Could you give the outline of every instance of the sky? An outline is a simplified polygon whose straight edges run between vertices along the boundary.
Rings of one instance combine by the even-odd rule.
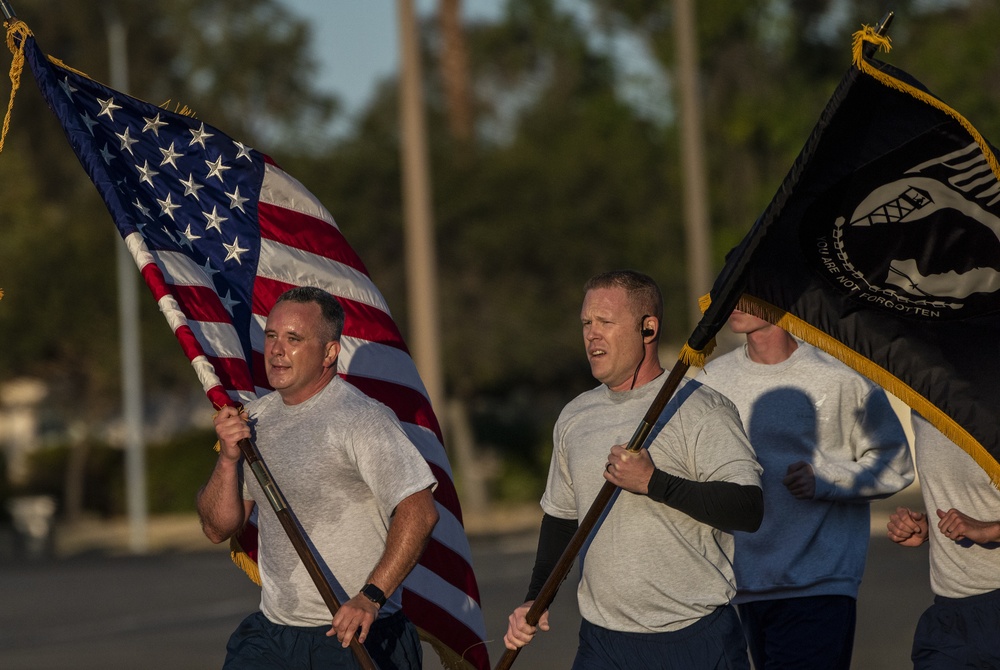
[[[349,114],[359,111],[371,97],[378,80],[398,70],[398,29],[396,0],[280,0],[289,10],[308,21],[312,27],[313,55],[319,67],[317,86],[338,96]],[[500,0],[465,0],[462,4],[463,18],[484,18],[497,17],[504,3]],[[415,0],[415,6],[419,17],[431,16],[436,12],[437,0]]]
[[[338,96],[348,119],[357,114],[371,98],[380,79],[398,70],[398,29],[396,0],[278,0],[295,14],[307,20],[312,27],[312,42],[313,54],[318,66],[317,87]],[[641,112],[652,118],[663,120],[670,113],[667,98],[667,83],[642,46],[622,35],[612,45],[618,61],[626,76],[621,94]],[[507,0],[462,0],[463,19],[497,19]],[[414,0],[419,18],[434,16],[439,0]],[[573,0],[566,0],[565,5],[577,11],[585,11],[585,6]],[[346,130],[341,119],[334,127],[334,132]]]

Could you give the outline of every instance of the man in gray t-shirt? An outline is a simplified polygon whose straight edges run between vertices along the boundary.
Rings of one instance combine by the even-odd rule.
[[[521,648],[549,624],[547,611],[534,628],[525,621],[526,613],[606,480],[620,487],[610,511],[593,532],[582,552],[578,601],[582,617],[579,647],[573,668],[749,668],[746,647],[731,600],[736,591],[733,572],[733,529],[755,530],[763,516],[760,469],[734,406],[726,398],[694,381],[677,390],[641,450],[633,453],[623,447],[640,423],[665,379],[656,353],[663,300],[653,279],[634,271],[613,271],[596,276],[587,283],[581,316],[585,346],[592,373],[601,385],[577,397],[564,408],[555,426],[553,456],[541,505],[544,512],[535,566],[525,603],[511,613],[505,643],[508,649]]]
[[[355,667],[348,646],[356,634],[381,669],[421,667],[421,649],[415,628],[403,615],[397,588],[416,564],[439,517],[431,494],[436,482],[428,466],[390,411],[336,376],[344,313],[336,298],[319,288],[293,288],[280,297],[266,320],[264,353],[267,377],[275,392],[253,401],[242,412],[224,406],[214,420],[221,448],[216,467],[198,496],[198,509],[205,534],[214,542],[223,542],[243,527],[256,503],[262,592],[260,611],[246,618],[229,640],[224,668],[273,668],[274,659],[304,667]],[[238,440],[252,438],[328,574],[341,606],[332,617],[256,479],[242,464]]]
[[[925,508],[923,512],[900,507],[891,516],[887,526],[888,537],[902,546],[917,547],[929,542],[930,584],[935,595],[934,602],[920,617],[914,635],[911,658],[915,670],[1000,667],[1000,647],[997,643],[997,632],[1000,628],[1000,493],[976,461],[915,411],[912,415],[916,466]]]

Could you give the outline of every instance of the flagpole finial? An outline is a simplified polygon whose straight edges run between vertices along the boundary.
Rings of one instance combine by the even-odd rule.
[[[886,13],[875,26],[875,32],[880,36],[885,36],[894,17],[894,12],[890,10],[886,12]]]

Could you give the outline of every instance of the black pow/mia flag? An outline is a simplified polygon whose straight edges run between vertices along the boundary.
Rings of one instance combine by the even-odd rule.
[[[965,450],[1000,484],[1000,180],[995,151],[969,123],[907,74],[862,53],[864,41],[884,41],[871,32],[855,35],[855,60],[846,92],[824,112],[822,133],[814,133],[803,150],[792,187],[779,189],[780,212],[764,225],[759,222],[732,254],[723,275],[738,275],[743,292],[739,308],[769,320],[834,355],[909,404]],[[717,300],[718,281],[711,300]]]

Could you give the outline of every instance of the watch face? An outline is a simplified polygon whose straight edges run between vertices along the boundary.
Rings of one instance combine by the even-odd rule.
[[[381,607],[385,603],[386,599],[383,591],[373,584],[369,583],[362,588],[361,593],[367,598]]]

